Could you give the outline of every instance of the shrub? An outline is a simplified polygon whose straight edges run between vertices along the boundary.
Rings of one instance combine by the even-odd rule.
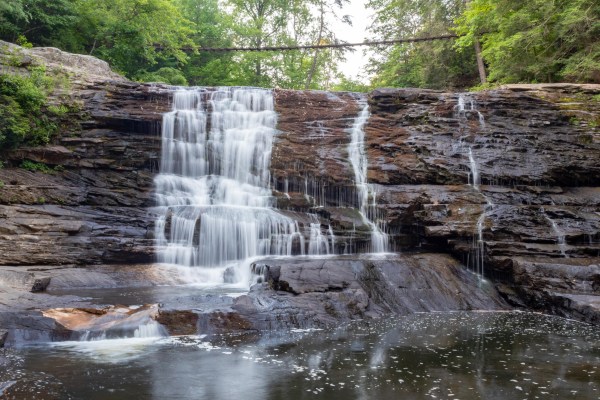
[[[41,163],[34,162],[29,160],[24,160],[21,164],[21,168],[34,172],[50,173],[54,171],[53,170],[45,164]]]
[[[10,74],[0,74],[0,150],[5,150],[22,145],[40,145],[48,143],[51,137],[59,127],[55,118],[63,114],[62,106],[52,107],[47,107],[47,97],[54,87],[54,82],[52,78],[46,75],[45,67],[29,67],[29,74],[25,76]]]

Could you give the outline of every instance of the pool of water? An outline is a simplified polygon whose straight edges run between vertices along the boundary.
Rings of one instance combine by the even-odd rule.
[[[0,382],[16,382],[4,392],[7,399],[303,399],[308,398],[341,399],[600,399],[600,332],[597,327],[561,318],[529,313],[458,312],[418,314],[379,321],[361,321],[331,330],[297,330],[253,337],[227,336],[105,340],[93,342],[62,342],[5,350],[0,357]]]

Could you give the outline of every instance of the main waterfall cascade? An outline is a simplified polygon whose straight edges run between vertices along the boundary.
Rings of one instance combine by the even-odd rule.
[[[295,220],[278,212],[273,208],[275,202],[269,187],[271,152],[277,118],[271,91],[253,88],[221,88],[211,91],[206,89],[192,88],[178,90],[174,93],[172,111],[164,115],[162,127],[162,148],[160,173],[155,179],[157,203],[162,212],[155,225],[159,262],[184,267],[204,267],[190,269],[198,282],[213,284],[222,283],[226,274],[230,283],[246,284],[250,281],[248,261],[254,257],[270,255],[313,255],[328,254],[334,247],[334,237],[322,234],[318,218],[309,214],[310,223],[303,227]],[[231,266],[235,273],[224,273]]]

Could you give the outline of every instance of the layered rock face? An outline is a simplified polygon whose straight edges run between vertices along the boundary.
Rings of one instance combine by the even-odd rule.
[[[282,213],[313,213],[319,216],[323,230],[331,228],[336,236],[336,252],[364,250],[371,230],[357,211],[358,201],[354,174],[349,158],[350,129],[364,101],[368,101],[371,114],[365,128],[365,147],[368,159],[368,180],[377,192],[377,206],[385,221],[393,251],[442,253],[420,262],[432,266],[451,255],[469,268],[489,278],[510,302],[599,323],[600,182],[600,87],[576,85],[527,85],[471,94],[459,94],[410,89],[376,90],[366,98],[356,94],[275,90],[278,131],[272,153],[271,172],[273,190]],[[25,55],[58,70],[69,64],[69,99],[81,108],[71,116],[75,122],[47,146],[2,153],[5,164],[0,173],[0,265],[36,270],[65,266],[148,263],[154,260],[153,180],[159,165],[161,115],[170,109],[171,87],[129,82],[112,73],[104,63],[52,50],[36,49]],[[283,279],[291,288],[265,286],[236,305],[237,315],[262,315],[261,290],[279,289],[286,301],[269,309],[276,314],[295,301],[306,302],[306,294],[297,292],[291,279]],[[367,290],[361,282],[325,292],[341,293],[357,305],[348,318],[410,306],[372,304],[372,309],[360,302]],[[18,167],[23,159],[61,167],[51,174],[27,171]],[[400,262],[376,267],[390,275],[404,276]],[[306,320],[327,321],[328,310],[306,316]],[[296,265],[279,265],[282,275],[291,276]],[[391,287],[382,288],[397,295],[398,283],[390,277]],[[23,73],[24,68],[5,66],[10,72]],[[340,315],[339,300],[331,309]],[[342,262],[331,270],[345,269]],[[461,310],[475,306],[462,303]],[[305,265],[308,271],[321,266]],[[422,280],[430,279],[425,271]]]
[[[157,86],[137,84],[126,80],[111,71],[106,63],[95,58],[70,54],[54,49],[39,49],[23,50],[3,42],[1,58],[2,72],[27,73],[25,68],[32,63],[45,65],[50,74],[69,74],[69,85],[57,86],[52,101],[70,104],[81,111],[70,113],[67,117],[74,121],[48,146],[22,149],[2,153],[4,168],[0,168],[0,179],[4,184],[0,192],[0,265],[79,265],[104,263],[151,262],[153,258],[152,241],[153,219],[148,208],[154,205],[151,193],[153,189],[153,177],[158,165],[160,150],[160,123],[163,113],[169,109],[169,92]],[[50,173],[30,172],[18,167],[23,160],[37,161],[57,170]],[[15,56],[23,62],[21,67],[13,67]]]
[[[385,215],[395,249],[452,253],[471,268],[493,280],[504,295],[514,303],[598,322],[600,230],[599,146],[600,86],[558,84],[513,86],[476,94],[456,94],[413,89],[375,90],[369,97],[371,115],[366,128],[366,145],[369,161],[368,180],[375,185],[379,206]],[[349,138],[339,131],[344,115],[331,122],[334,112],[310,113],[310,106],[302,98],[308,94],[287,92],[285,98],[293,98],[294,114],[288,117],[286,106],[281,104],[281,127],[303,112],[313,116],[305,123],[310,126],[309,140],[303,141],[307,131],[286,130],[274,152],[274,170],[283,172],[290,181],[306,179],[325,186],[308,201],[323,216],[335,227],[342,227],[350,219],[344,202],[351,198],[351,169],[343,153]],[[329,105],[339,113],[341,100],[331,98]],[[299,171],[283,167],[298,163],[304,167]],[[316,133],[324,129],[325,133],[320,143]],[[292,204],[297,209],[311,208],[307,205]],[[287,154],[281,160],[276,154]]]

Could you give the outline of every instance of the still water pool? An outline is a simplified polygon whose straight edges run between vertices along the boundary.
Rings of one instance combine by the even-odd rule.
[[[600,399],[600,331],[597,327],[559,318],[531,313],[462,312],[417,314],[380,321],[362,321],[330,330],[299,330],[253,337],[244,336],[192,337],[108,340],[91,342],[69,342],[38,345],[6,350],[0,356],[0,382],[11,382],[3,398],[14,399],[345,399]]]

